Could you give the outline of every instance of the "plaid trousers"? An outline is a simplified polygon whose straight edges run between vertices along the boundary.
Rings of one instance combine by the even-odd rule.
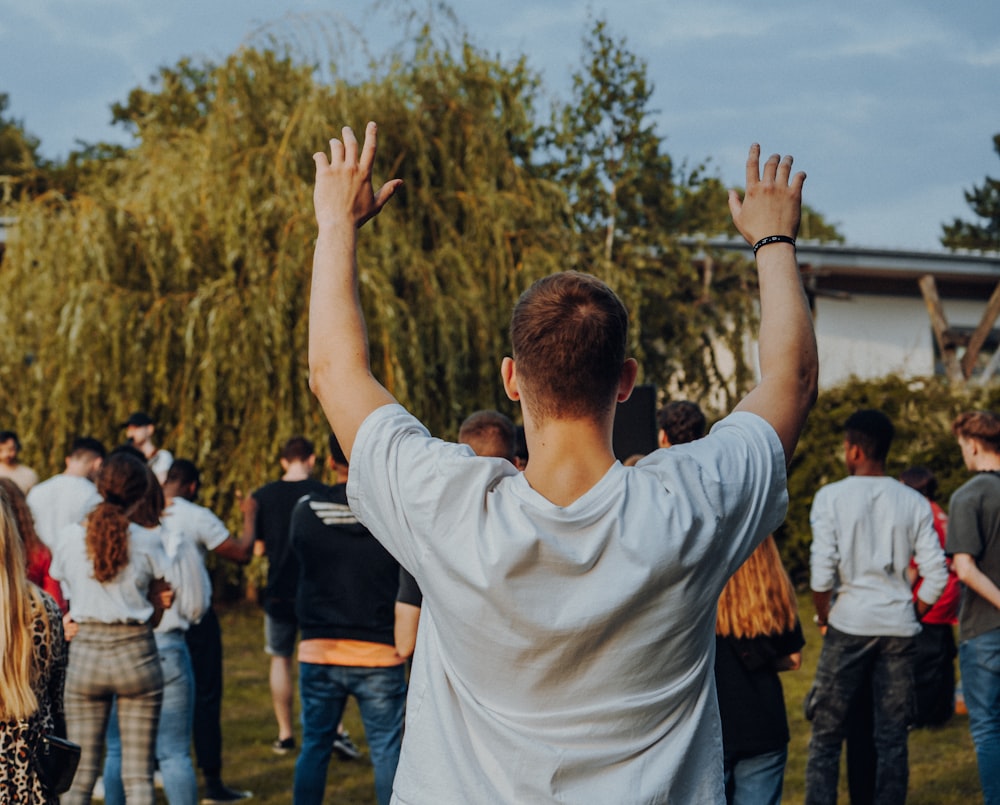
[[[162,699],[163,677],[157,650],[150,625],[81,623],[77,634],[70,644],[64,701],[68,738],[81,745],[81,756],[73,786],[61,799],[62,805],[83,805],[89,803],[94,784],[99,774],[106,730],[112,703],[117,696],[119,724],[122,742],[122,780],[128,802],[149,805],[155,803],[153,780],[156,734]]]

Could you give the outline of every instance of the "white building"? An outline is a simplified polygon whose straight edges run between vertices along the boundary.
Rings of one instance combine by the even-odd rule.
[[[993,292],[1000,283],[1000,253],[917,252],[800,242],[796,251],[813,312],[820,360],[819,388],[829,388],[853,376],[864,379],[895,373],[904,376],[921,376],[945,373],[930,314],[919,284],[921,277],[933,276],[949,334],[960,344],[979,326]],[[1000,332],[994,322],[981,349],[976,371],[980,373],[999,348]],[[753,254],[742,240],[716,239],[703,242],[707,248]],[[958,346],[958,359],[965,348]]]

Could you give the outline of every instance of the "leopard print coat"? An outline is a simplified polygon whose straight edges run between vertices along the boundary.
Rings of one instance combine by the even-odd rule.
[[[53,732],[64,735],[63,698],[67,654],[62,625],[62,613],[53,598],[42,592],[46,612],[37,612],[33,629],[34,660],[39,672],[34,689],[39,702],[39,709],[26,720],[0,721],[0,803],[17,803],[25,805],[58,805],[58,796],[45,790],[35,771],[33,759],[34,751],[42,734]],[[50,626],[50,641],[45,640],[46,618]]]

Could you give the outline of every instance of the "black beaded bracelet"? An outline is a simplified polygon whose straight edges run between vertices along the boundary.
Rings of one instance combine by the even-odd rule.
[[[752,248],[755,255],[757,254],[758,250],[764,246],[774,243],[786,243],[795,247],[797,241],[793,237],[782,235],[772,235],[761,239],[754,244]]]

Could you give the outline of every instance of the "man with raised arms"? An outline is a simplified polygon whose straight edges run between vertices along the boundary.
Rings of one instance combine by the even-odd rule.
[[[567,271],[539,280],[520,297],[510,322],[513,356],[502,360],[501,373],[507,396],[521,404],[531,461],[521,474],[509,462],[473,456],[466,447],[435,440],[372,376],[357,283],[356,232],[398,190],[400,180],[372,188],[377,129],[370,122],[361,150],[350,128],[330,144],[330,155],[316,154],[315,204],[318,226],[310,309],[310,383],[352,464],[347,496],[353,512],[416,578],[427,601],[417,639],[402,755],[394,786],[394,803],[517,803],[550,801],[607,803],[724,802],[720,729],[713,673],[715,603],[728,577],[783,518],[787,503],[785,470],[816,392],[817,350],[794,252],[804,174],[791,175],[791,158],[774,155],[760,168],[758,146],[749,151],[746,198],[730,193],[730,206],[737,228],[757,249],[761,307],[760,382],[708,436],[691,445],[655,452],[637,467],[623,468],[611,452],[615,404],[629,398],[638,364],[625,354],[628,315],[617,296],[595,277]]]

